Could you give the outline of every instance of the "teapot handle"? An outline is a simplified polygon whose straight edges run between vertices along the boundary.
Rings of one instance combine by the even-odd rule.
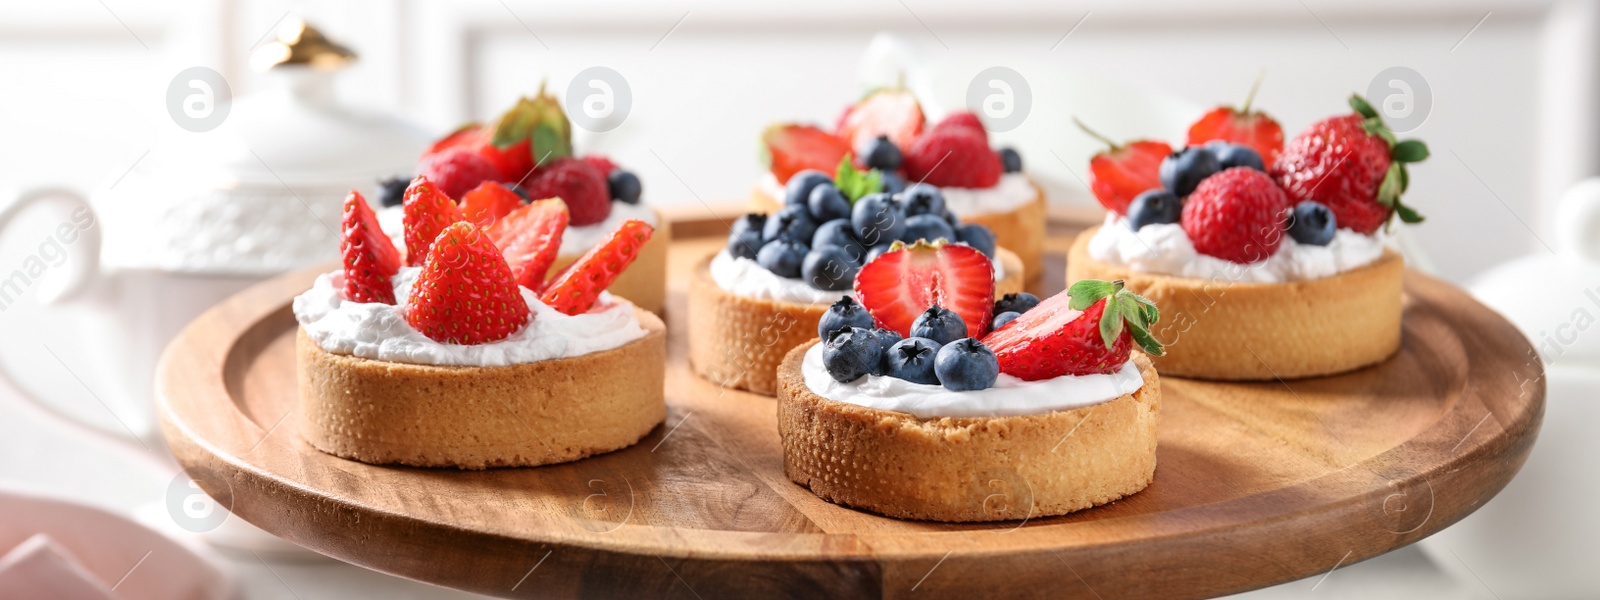
[[[8,198],[0,199],[0,231],[4,231],[17,217],[36,204],[54,203],[67,209],[69,220],[57,225],[45,234],[45,241],[35,259],[54,260],[41,255],[51,248],[66,254],[65,273],[59,278],[47,278],[38,284],[37,299],[44,304],[57,304],[81,296],[99,272],[102,237],[97,215],[83,195],[65,188],[43,187],[26,190]],[[11,296],[21,295],[26,289],[17,289],[15,278],[20,274],[24,283],[33,283],[23,271],[12,274],[0,273],[0,294]]]

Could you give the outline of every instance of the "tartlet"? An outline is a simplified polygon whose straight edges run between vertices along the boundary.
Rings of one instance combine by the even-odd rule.
[[[697,374],[719,385],[771,396],[778,391],[777,369],[789,350],[815,338],[819,320],[829,308],[829,304],[815,303],[804,304],[741,296],[720,288],[710,275],[710,265],[714,256],[708,256],[694,267],[689,293],[688,321],[689,325],[689,358],[691,366]],[[996,296],[1023,291],[1022,261],[1004,247],[996,250],[1004,275],[995,285]]]
[[[1257,283],[1216,279],[1198,279],[1139,272],[1093,259],[1087,248],[1098,226],[1081,233],[1068,252],[1067,281],[1088,279],[1125,280],[1126,286],[1162,306],[1163,319],[1152,331],[1166,346],[1166,355],[1155,359],[1156,366],[1166,375],[1221,380],[1263,380],[1317,376],[1345,372],[1384,361],[1398,351],[1401,338],[1403,259],[1394,250],[1385,250],[1381,257],[1368,265],[1325,278],[1279,283]]]
[[[326,352],[301,331],[296,343],[299,372],[299,432],[308,443],[329,454],[368,463],[471,469],[554,464],[620,449],[636,443],[666,418],[663,389],[666,326],[650,312],[636,311],[648,335],[613,349],[575,357],[496,367],[433,366],[379,361]]]
[[[805,384],[800,365],[812,342],[790,351],[778,371],[778,428],[784,452],[784,471],[789,478],[825,500],[898,518],[954,522],[1017,520],[1063,514],[1104,504],[1143,490],[1154,478],[1161,394],[1157,371],[1141,353],[1133,356],[1146,383],[1133,393],[1079,409],[1018,416],[920,419],[912,415],[830,400],[814,393]]]

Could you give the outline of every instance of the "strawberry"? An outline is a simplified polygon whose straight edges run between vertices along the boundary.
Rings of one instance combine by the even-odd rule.
[[[787,124],[775,124],[768,127],[762,134],[763,161],[780,184],[785,184],[792,175],[806,169],[814,169],[831,173],[844,157],[851,152],[851,148],[846,141],[832,134],[810,125]]]
[[[444,229],[430,250],[414,285],[405,314],[407,322],[420,333],[436,341],[454,344],[482,344],[504,339],[523,327],[530,320],[530,310],[504,258],[489,238],[477,226],[461,221]]]
[[[452,224],[465,219],[455,202],[445,195],[425,176],[419,176],[408,186],[403,203],[403,226],[406,249],[406,265],[417,266],[422,264],[431,246],[441,231]]]
[[[932,127],[930,131],[938,131],[956,128],[964,129],[978,133],[987,137],[987,131],[977,114],[967,111],[956,111],[947,115]]]
[[[1109,374],[1118,371],[1129,359],[1132,347],[1136,345],[1151,356],[1162,356],[1162,345],[1149,333],[1149,327],[1159,320],[1158,310],[1150,301],[1125,289],[1123,281],[1080,280],[1063,293],[1053,296],[980,340],[996,354],[1001,372],[1031,382],[1069,375]]]
[[[609,215],[611,210],[610,193],[606,177],[585,161],[563,157],[547,164],[539,169],[527,185],[527,193],[530,198],[539,199],[559,197],[565,202],[570,213],[571,225],[580,226],[603,222]]]
[[[1287,195],[1268,175],[1249,167],[1232,167],[1206,178],[1184,201],[1180,221],[1198,253],[1242,264],[1252,263],[1270,257],[1282,242],[1288,215],[1292,206]]]
[[[1250,110],[1252,102],[1260,83],[1259,78],[1251,89],[1243,105],[1239,108],[1220,106],[1208,112],[1192,125],[1188,131],[1187,146],[1200,146],[1209,141],[1217,140],[1244,145],[1253,149],[1261,156],[1265,167],[1270,171],[1283,149],[1283,132],[1280,124],[1263,112]]]
[[[988,330],[994,301],[994,274],[992,262],[978,250],[963,244],[950,244],[941,240],[933,243],[921,241],[909,246],[898,241],[887,251],[861,268],[854,283],[855,296],[881,327],[906,336],[916,318],[931,306],[937,305],[958,313],[966,325],[968,337],[979,337]]]
[[[617,169],[617,165],[607,157],[600,155],[586,155],[580,159],[589,164],[604,176],[606,176]]]
[[[528,143],[524,141],[499,148],[489,142],[494,130],[477,123],[469,123],[434,143],[422,157],[422,162],[427,162],[434,156],[450,149],[460,147],[477,153],[494,165],[498,174],[497,180],[513,182],[520,181],[525,174],[533,168],[533,164]]]
[[[1359,96],[1353,95],[1349,101],[1356,114],[1333,117],[1315,123],[1290,142],[1272,169],[1273,174],[1294,203],[1316,201],[1328,207],[1334,214],[1339,227],[1370,235],[1397,215],[1406,223],[1419,223],[1424,217],[1399,201],[1409,182],[1406,164],[1426,159],[1430,155],[1426,145],[1416,140],[1397,141],[1370,105]]]
[[[1164,142],[1149,140],[1141,140],[1120,144],[1090,129],[1080,121],[1073,119],[1078,127],[1087,134],[1107,145],[1108,149],[1094,155],[1090,162],[1090,174],[1088,184],[1098,201],[1108,210],[1125,217],[1129,205],[1136,196],[1148,190],[1162,188],[1159,176],[1159,164],[1173,152],[1171,146]]]
[[[391,278],[398,270],[400,263],[399,255],[392,242],[383,232],[371,207],[359,192],[352,190],[344,202],[341,224],[341,252],[344,278],[343,291],[344,298],[352,302],[396,304]]]
[[[859,149],[880,135],[886,135],[899,148],[908,148],[923,130],[924,115],[914,95],[902,88],[883,88],[871,92],[842,116],[835,133],[846,142],[849,148]]]
[[[943,129],[931,131],[918,138],[905,155],[903,168],[909,180],[925,182],[940,187],[987,188],[997,184],[1004,171],[999,156],[989,147],[985,136],[965,127],[948,127]]]
[[[471,150],[464,148],[451,148],[430,157],[421,163],[418,173],[436,183],[444,194],[452,198],[460,198],[468,191],[485,181],[492,181],[498,179],[500,175],[495,166],[482,156]]]
[[[596,246],[560,273],[541,294],[541,300],[562,313],[570,315],[582,314],[592,308],[598,297],[638,255],[640,248],[651,238],[654,228],[647,223],[637,220],[628,220],[616,229],[607,240]]]
[[[542,290],[547,272],[558,257],[562,236],[569,220],[567,208],[560,198],[550,198],[532,202],[515,210],[486,229],[486,233],[502,251],[518,284],[536,291]]]
[[[491,181],[485,181],[464,195],[461,200],[460,209],[466,220],[470,221],[482,228],[488,227],[521,205],[522,197],[499,183]]]

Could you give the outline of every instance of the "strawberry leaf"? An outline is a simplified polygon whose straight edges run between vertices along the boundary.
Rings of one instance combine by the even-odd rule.
[[[1423,142],[1415,140],[1407,140],[1395,144],[1391,151],[1392,160],[1403,163],[1418,162],[1427,159],[1430,155],[1429,149]]]
[[[1396,162],[1391,165],[1380,183],[1376,200],[1384,207],[1394,208],[1397,204],[1404,186],[1401,163]]]
[[[1124,320],[1118,303],[1107,299],[1099,324],[1099,331],[1106,348],[1111,349],[1123,331]]]
[[[1164,350],[1161,344],[1146,328],[1138,327],[1130,327],[1130,336],[1137,345],[1145,352],[1150,355],[1159,357],[1164,355]]]
[[[1110,295],[1117,290],[1118,286],[1110,282],[1099,280],[1080,280],[1072,285],[1067,292],[1071,298],[1069,308],[1080,311],[1086,310],[1100,299]]]
[[[1400,217],[1401,221],[1410,224],[1420,223],[1425,220],[1425,217],[1416,212],[1414,209],[1402,204],[1397,204],[1395,207],[1396,214]]]
[[[1374,119],[1378,117],[1377,111],[1363,98],[1355,93],[1349,99],[1349,104],[1353,110],[1368,119]]]

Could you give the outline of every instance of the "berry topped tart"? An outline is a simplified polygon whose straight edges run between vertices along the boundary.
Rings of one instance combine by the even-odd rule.
[[[1154,477],[1161,384],[1148,357],[1164,351],[1149,329],[1161,319],[1156,305],[1124,288],[1123,282],[1085,280],[1042,302],[1030,294],[1007,294],[994,303],[982,277],[948,277],[966,259],[959,246],[945,246],[929,262],[900,249],[867,263],[856,283],[858,302],[846,297],[831,307],[818,326],[818,338],[789,352],[779,369],[778,424],[787,476],[825,500],[893,517],[954,522],[1008,520],[1059,515],[1111,502],[1144,489]]]
[[[424,154],[417,167],[417,176],[428,178],[438,192],[455,201],[466,218],[484,228],[531,200],[561,198],[569,210],[569,225],[555,261],[548,265],[551,275],[575,261],[600,244],[625,221],[638,220],[657,228],[654,238],[641,251],[636,263],[612,284],[611,292],[660,315],[665,301],[666,256],[671,232],[655,210],[641,203],[642,187],[639,177],[600,155],[577,156],[571,142],[571,125],[557,100],[542,89],[536,97],[522,99],[492,123],[469,123],[435,142]],[[402,234],[402,200],[410,180],[398,177],[380,183],[380,224],[397,242]]]
[[[572,215],[564,200],[552,198],[518,205],[486,228],[477,224],[425,178],[419,177],[404,193],[404,255],[380,229],[374,211],[356,191],[345,200],[341,232],[342,269],[320,275],[310,290],[295,298],[292,309],[300,326],[297,338],[300,435],[313,446],[330,454],[369,463],[473,469],[560,463],[633,445],[664,419],[665,326],[656,316],[604,291],[639,257],[654,229],[642,220],[623,221],[584,255],[554,276],[546,275],[557,258]]]
[[[899,86],[874,90],[854,105],[847,106],[831,131],[807,124],[782,123],[769,126],[762,135],[762,154],[767,168],[752,193],[756,210],[769,213],[809,201],[810,177],[830,171],[845,156],[859,168],[880,170],[882,191],[894,194],[917,182],[941,188],[945,205],[964,222],[982,224],[993,231],[999,244],[1017,253],[1024,263],[1026,283],[1033,286],[1041,276],[1046,204],[1045,193],[1024,174],[1021,156],[1014,148],[991,149],[987,131],[976,113],[952,112],[930,126],[915,95]]]
[[[1391,222],[1419,223],[1423,217],[1400,200],[1409,183],[1407,165],[1429,157],[1422,141],[1399,141],[1362,97],[1350,97],[1352,113],[1320,120],[1284,145],[1281,126],[1264,112],[1224,107],[1209,112],[1190,128],[1186,146],[1173,150],[1155,140],[1116,145],[1091,161],[1092,190],[1108,211],[1105,223],[1080,235],[1069,252],[1067,280],[1116,279],[1163,306],[1168,318],[1152,332],[1171,347],[1156,363],[1163,374],[1222,380],[1258,380],[1334,374],[1381,362],[1398,351],[1401,331],[1403,259],[1386,241]]]
[[[806,185],[805,199],[771,214],[750,213],[733,221],[726,246],[697,267],[689,297],[689,360],[697,373],[720,384],[768,395],[776,393],[776,366],[790,349],[807,341],[831,303],[852,295],[863,265],[908,243],[927,241],[909,255],[933,255],[923,247],[958,245],[991,286],[1005,293],[1023,290],[1023,263],[1015,254],[997,246],[993,232],[983,225],[963,222],[950,211],[939,187],[915,183],[896,193],[881,192],[882,171],[857,169],[847,158],[840,158],[833,178],[817,171],[801,172],[791,179],[791,187]]]

